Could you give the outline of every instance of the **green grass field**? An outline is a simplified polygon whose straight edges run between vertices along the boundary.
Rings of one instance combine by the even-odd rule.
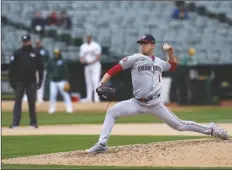
[[[95,113],[97,112],[76,112],[72,114],[69,114],[58,112],[57,113],[50,115],[47,113],[38,113],[38,119],[39,125],[45,125],[68,124],[102,124],[104,120],[105,114],[106,113],[101,112]],[[197,108],[199,109],[194,109],[186,111],[178,111],[174,113],[181,119],[186,120],[190,120],[198,122],[208,122],[215,121],[219,123],[220,122],[232,122],[232,108]],[[151,115],[136,115],[138,116],[122,117],[117,120],[117,123],[156,123],[161,122],[159,119]],[[11,124],[12,120],[12,113],[8,112],[2,112],[2,126],[8,126]],[[21,125],[28,125],[29,119],[28,113],[23,112],[22,117]]]
[[[52,136],[2,136],[2,159],[18,157],[25,156],[42,154],[60,152],[70,151],[77,150],[84,150],[88,148],[98,140],[98,136],[78,135],[79,136],[73,135],[67,135],[63,136],[56,135]],[[181,136],[128,136],[130,137],[124,136],[111,136],[109,142],[109,146],[116,146],[130,144],[137,144],[154,142],[167,141],[179,140],[188,139],[198,139],[201,137],[195,137],[187,136],[189,137]],[[31,165],[8,165],[4,164],[2,168],[40,168],[55,168],[55,170],[57,167],[64,168],[68,166],[50,166],[52,165],[47,166],[35,165],[37,166]],[[79,168],[73,166],[69,168]],[[84,167],[87,168],[92,168],[90,167]]]
[[[96,142],[99,136],[77,135],[64,135],[66,136],[58,135],[54,135],[52,136],[2,136],[2,159],[41,154],[50,153],[61,152],[86,149]],[[77,112],[72,114],[58,113],[51,115],[47,113],[38,113],[39,126],[40,125],[74,124],[102,124],[106,113],[98,112],[100,113],[88,112]],[[196,108],[192,110],[183,111],[179,111],[175,112],[178,117],[185,120],[191,120],[199,122],[209,122],[214,121],[219,123],[228,122],[226,123],[232,122],[232,108]],[[111,136],[109,142],[109,146],[115,146],[129,144],[133,144],[166,141],[185,139],[195,139],[201,137],[169,136]],[[118,167],[88,167],[66,166],[57,166],[49,165],[45,166],[37,165],[11,165],[6,164],[2,165],[2,169],[56,169],[60,168],[77,169],[118,169]],[[153,123],[162,122],[158,119],[150,115],[139,115],[137,116],[127,117],[123,117],[117,120],[117,123]],[[12,113],[8,112],[2,112],[2,126],[7,126],[11,124],[12,118]],[[22,118],[21,125],[28,125],[28,113],[23,113]],[[159,169],[163,167],[151,167],[151,169],[157,168]],[[137,167],[141,169],[146,169],[143,167]],[[119,167],[122,168],[130,168],[128,167]],[[134,167],[130,169],[138,169]]]

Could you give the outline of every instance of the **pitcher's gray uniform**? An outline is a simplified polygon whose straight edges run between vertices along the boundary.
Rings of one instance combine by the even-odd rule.
[[[157,57],[152,58],[141,54],[136,54],[123,58],[119,63],[124,70],[130,68],[131,70],[133,89],[134,98],[124,101],[118,103],[107,111],[107,113],[99,139],[99,143],[107,143],[111,131],[114,125],[116,119],[121,116],[125,116],[141,114],[151,114],[156,116],[163,120],[167,124],[174,129],[181,131],[193,131],[202,133],[210,135],[212,131],[212,127],[198,124],[192,121],[185,121],[181,120],[177,117],[161,102],[160,97],[162,81],[162,72],[169,70],[171,66],[168,62],[161,59]],[[146,103],[136,100],[136,98],[154,98]]]
[[[116,65],[109,70],[103,77],[100,83],[104,83],[108,81],[112,76],[123,70],[127,69],[131,69],[133,92],[134,97],[128,100],[120,102],[108,109],[103,125],[99,140],[94,146],[87,150],[88,153],[95,152],[102,152],[107,150],[107,142],[116,119],[121,116],[130,116],[140,114],[151,114],[158,117],[171,127],[176,130],[183,131],[191,131],[198,132],[203,134],[215,136],[225,140],[230,138],[229,137],[226,132],[214,123],[210,123],[209,125],[201,125],[195,122],[191,121],[185,121],[180,119],[171,112],[163,103],[160,98],[161,89],[162,83],[162,72],[167,71],[173,71],[176,66],[175,58],[173,55],[173,51],[172,47],[165,43],[164,50],[169,50],[168,53],[170,52],[169,57],[172,60],[166,61],[162,60],[158,57],[143,55],[145,54],[154,53],[150,50],[154,50],[155,39],[152,35],[146,34],[136,43],[140,43],[141,50],[143,53],[135,54],[124,58]]]

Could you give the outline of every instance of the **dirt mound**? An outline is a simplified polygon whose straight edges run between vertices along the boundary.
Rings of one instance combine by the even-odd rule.
[[[184,167],[232,167],[232,140],[225,141],[217,139],[200,139],[198,140],[185,140],[144,144],[128,145],[121,146],[115,147],[110,147],[108,152],[99,154],[89,154],[82,151],[78,151],[64,152],[49,154],[25,157],[8,159],[1,162],[11,164],[41,164],[46,165],[50,164],[55,165],[74,165],[97,166],[103,165],[108,166],[161,166]]]

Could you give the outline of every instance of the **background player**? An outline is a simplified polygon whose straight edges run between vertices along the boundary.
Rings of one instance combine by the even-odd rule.
[[[64,91],[65,84],[68,83],[68,74],[66,64],[64,60],[62,58],[61,52],[59,49],[55,49],[53,53],[54,53],[54,58],[49,61],[47,67],[47,74],[51,81],[50,82],[50,104],[49,113],[51,114],[55,112],[56,110],[56,101],[58,90],[59,90],[64,99],[66,105],[66,109],[67,113],[72,113],[73,111],[71,99],[69,95],[66,91]]]
[[[93,92],[94,94],[94,100],[95,102],[99,102],[100,100],[95,90],[98,86],[100,80],[101,70],[100,56],[102,50],[100,45],[94,41],[92,40],[92,36],[90,35],[89,34],[86,38],[86,42],[80,46],[80,62],[83,64],[85,64],[84,73],[86,85],[86,100],[85,98],[84,102],[91,102],[92,100]]]
[[[118,73],[123,70],[130,68],[131,70],[133,89],[133,93],[134,97],[128,100],[120,102],[108,109],[103,125],[99,140],[93,147],[87,150],[87,152],[102,152],[107,150],[107,143],[112,129],[114,125],[116,119],[121,116],[125,116],[141,114],[146,114],[146,113],[154,115],[158,117],[162,120],[168,125],[174,129],[180,131],[191,131],[198,132],[203,134],[215,136],[225,140],[230,138],[225,131],[217,126],[215,123],[211,123],[208,125],[202,125],[192,121],[185,121],[180,119],[175,115],[161,102],[160,98],[162,79],[162,71],[174,71],[177,65],[176,57],[174,56],[174,52],[172,47],[167,44],[164,45],[164,50],[168,52],[169,60],[167,61],[162,60],[159,58],[154,56],[155,40],[153,36],[146,34],[138,41],[136,42],[140,44],[141,53],[132,55],[124,58],[116,65],[107,72],[103,77],[100,83],[100,86],[108,82],[110,78]]]

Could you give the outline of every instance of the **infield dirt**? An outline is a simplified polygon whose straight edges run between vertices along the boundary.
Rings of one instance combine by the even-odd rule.
[[[90,154],[83,151],[78,151],[64,152],[40,155],[30,156],[26,157],[14,158],[4,160],[1,162],[8,164],[26,164],[49,165],[69,165],[96,166],[157,166],[188,167],[232,167],[232,140],[225,141],[218,139],[199,139],[197,140],[188,140],[165,142],[161,142],[145,144],[126,145],[122,146],[114,147],[109,148],[109,151],[105,153],[95,154]]]

